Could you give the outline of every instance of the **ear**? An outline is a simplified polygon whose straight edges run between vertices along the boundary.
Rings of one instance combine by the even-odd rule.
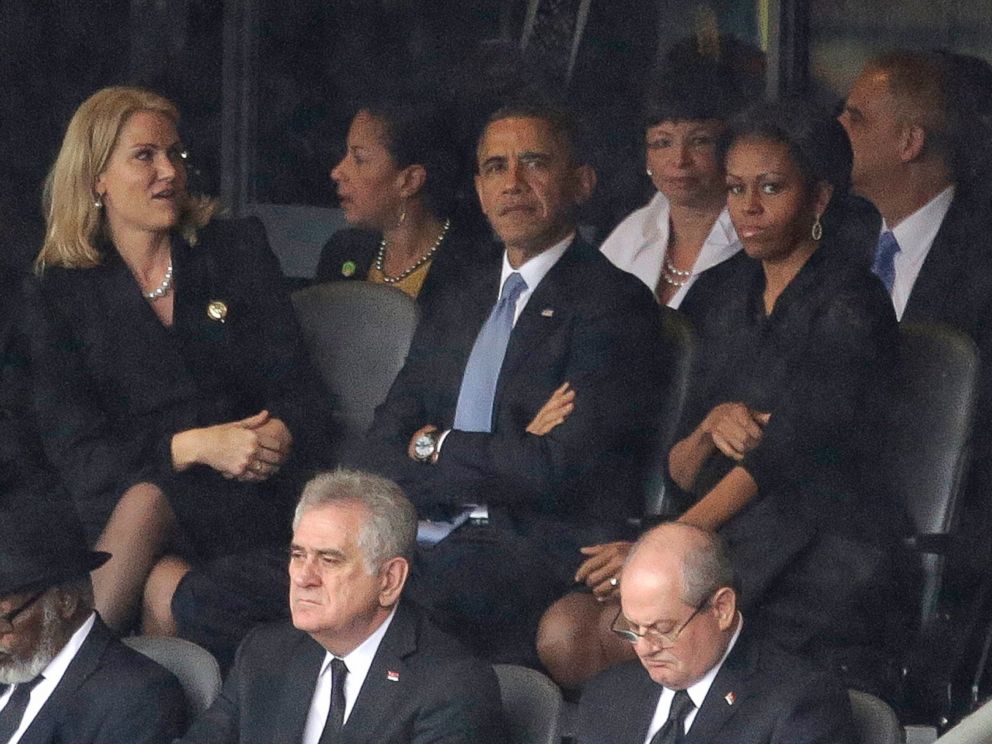
[[[94,180],[93,188],[93,192],[96,196],[103,197],[106,192],[104,173],[98,174]]]
[[[573,169],[573,200],[576,205],[582,204],[590,198],[595,189],[597,182],[597,175],[595,169],[589,165],[579,165]]]
[[[399,181],[399,192],[401,197],[408,198],[417,194],[423,187],[427,179],[427,173],[423,165],[417,164],[413,164],[401,170],[398,177]]]
[[[926,133],[923,127],[917,124],[907,124],[903,126],[901,134],[899,153],[901,161],[905,163],[911,162],[919,158],[923,153],[926,142]]]
[[[58,613],[61,618],[67,620],[73,617],[78,610],[80,599],[77,593],[64,591],[62,588],[56,588],[57,600],[55,605]]]
[[[812,200],[812,204],[815,215],[818,217],[822,216],[830,202],[833,192],[833,187],[829,182],[821,181],[816,184],[813,189]]]
[[[386,607],[392,606],[398,601],[409,572],[409,563],[404,557],[395,557],[385,562],[379,569],[379,602],[381,606]]]
[[[720,630],[725,631],[730,629],[733,625],[737,613],[736,594],[730,587],[723,587],[715,593],[712,602],[712,606],[715,612]]]

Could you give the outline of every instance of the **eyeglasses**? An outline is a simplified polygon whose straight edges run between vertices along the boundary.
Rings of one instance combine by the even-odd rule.
[[[23,603],[17,608],[3,615],[0,615],[0,635],[13,632],[14,628],[14,623],[18,617],[48,591],[47,588],[39,591],[32,595]]]
[[[656,646],[672,646],[676,644],[681,634],[689,624],[709,603],[711,597],[707,596],[694,610],[687,620],[674,630],[666,633],[659,631],[653,627],[649,627],[642,633],[623,616],[621,608],[618,612],[611,626],[611,631],[624,640],[635,645],[639,640],[644,639]]]

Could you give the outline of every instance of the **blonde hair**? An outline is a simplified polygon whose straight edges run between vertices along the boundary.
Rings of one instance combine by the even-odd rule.
[[[40,274],[48,266],[71,268],[93,267],[101,263],[101,255],[96,245],[98,237],[106,233],[106,220],[102,209],[95,205],[94,183],[105,168],[125,123],[136,112],[161,113],[177,126],[180,118],[179,111],[172,102],[150,91],[134,87],[117,86],[100,89],[80,105],[70,121],[58,155],[45,181],[42,201],[46,222],[45,240],[35,262],[35,269]],[[187,195],[180,214],[178,230],[191,244],[195,244],[197,230],[207,224],[217,208],[216,201],[207,197]]]

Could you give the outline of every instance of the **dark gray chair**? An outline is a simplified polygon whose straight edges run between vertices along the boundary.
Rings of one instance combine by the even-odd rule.
[[[492,665],[499,682],[504,713],[508,724],[511,744],[560,744],[559,722],[563,703],[561,691],[553,681],[536,670],[512,664],[496,664]]]
[[[215,700],[221,689],[221,675],[218,663],[211,653],[196,644],[180,638],[153,636],[133,636],[122,639],[123,643],[151,659],[174,674],[180,682],[186,696],[191,720],[202,713]]]
[[[908,324],[900,326],[900,349],[896,383],[886,409],[886,417],[873,466],[882,483],[905,504],[915,534],[907,540],[907,547],[918,560],[921,585],[919,598],[917,634],[904,658],[903,671],[908,710],[935,718],[949,715],[952,678],[964,650],[962,622],[967,622],[952,592],[946,592],[948,558],[956,534],[959,503],[970,460],[970,442],[978,384],[978,359],[976,346],[966,334],[944,325]]]
[[[665,402],[663,406],[656,445],[657,459],[648,471],[645,498],[645,517],[672,517],[681,513],[687,505],[678,502],[666,486],[667,457],[683,414],[688,395],[695,348],[695,340],[693,328],[685,316],[663,305],[662,310],[662,341],[667,362],[665,366],[666,378],[660,382],[665,388]]]
[[[372,422],[375,407],[384,400],[394,379],[404,363],[418,319],[417,304],[408,296],[395,288],[361,281],[342,281],[316,285],[294,292],[292,299],[311,357],[332,397],[338,446],[344,447],[360,438]]]
[[[849,696],[858,737],[860,744],[900,744],[902,740],[902,732],[896,715],[890,706],[880,699],[870,694],[854,690],[849,690]]]

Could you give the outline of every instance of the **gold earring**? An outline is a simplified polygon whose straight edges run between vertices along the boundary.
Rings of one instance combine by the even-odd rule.
[[[820,220],[820,215],[817,215],[814,222],[812,226],[811,233],[813,240],[817,241],[821,240],[823,235],[823,231],[822,224]]]

